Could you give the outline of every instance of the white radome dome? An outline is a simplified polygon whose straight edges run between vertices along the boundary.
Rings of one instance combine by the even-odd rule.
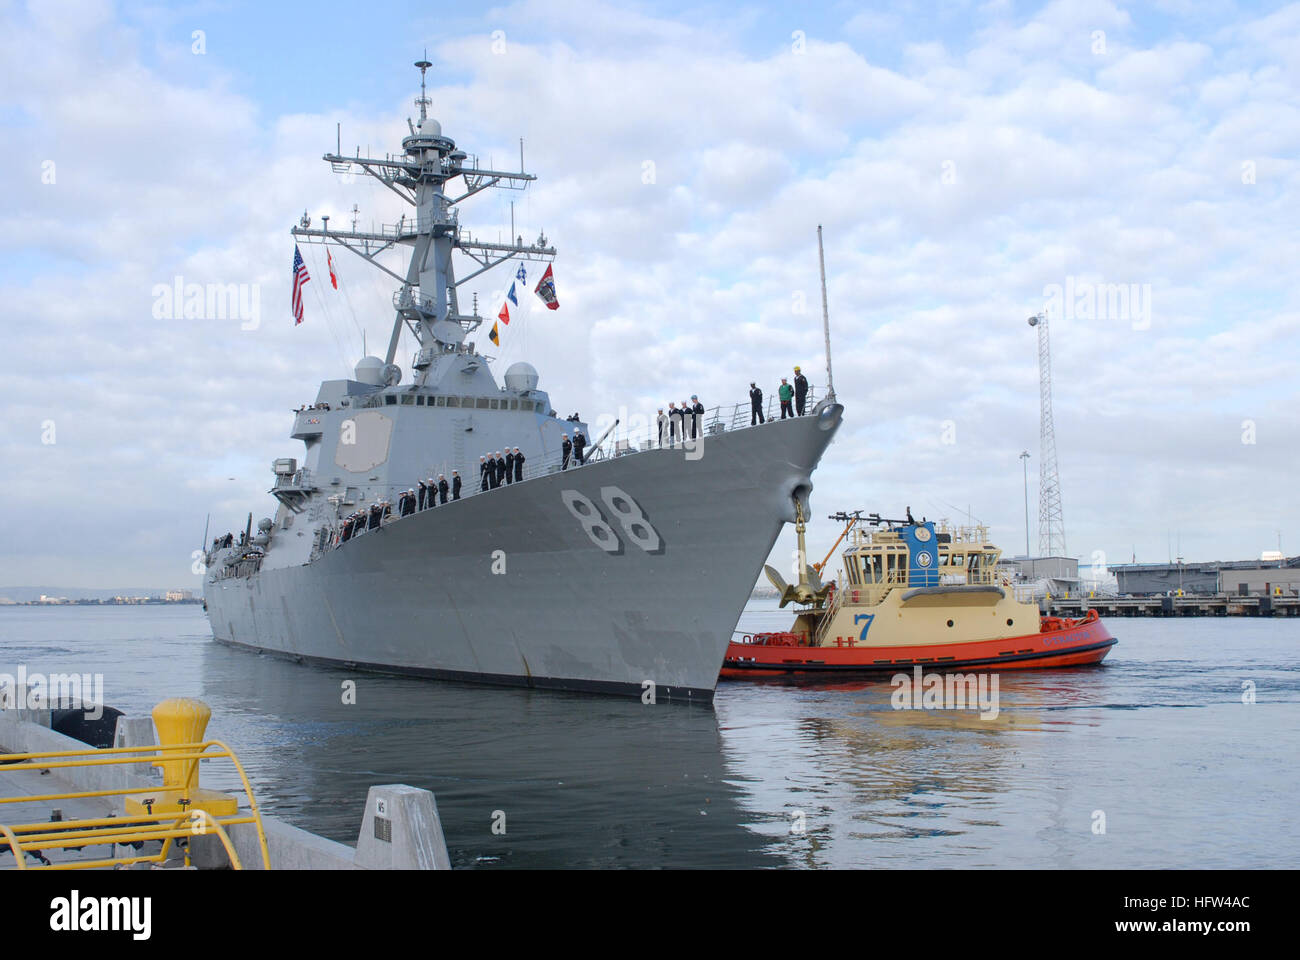
[[[355,380],[371,385],[378,386],[385,386],[385,362],[379,358],[372,356],[365,356],[355,365]]]
[[[507,388],[514,391],[521,392],[536,390],[539,380],[538,371],[529,363],[522,361],[517,361],[507,369],[504,379]]]

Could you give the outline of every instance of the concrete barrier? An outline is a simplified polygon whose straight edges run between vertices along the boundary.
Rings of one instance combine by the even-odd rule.
[[[432,791],[396,784],[370,787],[356,850],[355,865],[362,869],[451,869],[443,831]]]

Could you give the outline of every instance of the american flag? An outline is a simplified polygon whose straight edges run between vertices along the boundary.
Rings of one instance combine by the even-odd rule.
[[[295,326],[303,321],[302,287],[310,278],[297,245],[295,245],[295,251],[293,267],[292,309],[295,319]]]

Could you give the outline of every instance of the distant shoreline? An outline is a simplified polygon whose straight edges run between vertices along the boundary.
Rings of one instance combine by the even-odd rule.
[[[0,607],[20,606],[27,607],[103,606],[182,605],[197,605],[203,602],[202,598],[191,597],[186,599],[170,600],[160,598],[124,597],[123,598],[63,600],[36,600],[16,601],[0,598]]]

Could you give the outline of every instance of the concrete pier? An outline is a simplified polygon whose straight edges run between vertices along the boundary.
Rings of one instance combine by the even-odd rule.
[[[1300,617],[1300,596],[1242,596],[1227,594],[1200,594],[1196,595],[1143,597],[1121,596],[1090,596],[1061,598],[1053,597],[1040,603],[1040,607],[1049,615],[1068,617],[1082,617],[1091,607],[1102,617],[1163,617],[1196,616]]]

